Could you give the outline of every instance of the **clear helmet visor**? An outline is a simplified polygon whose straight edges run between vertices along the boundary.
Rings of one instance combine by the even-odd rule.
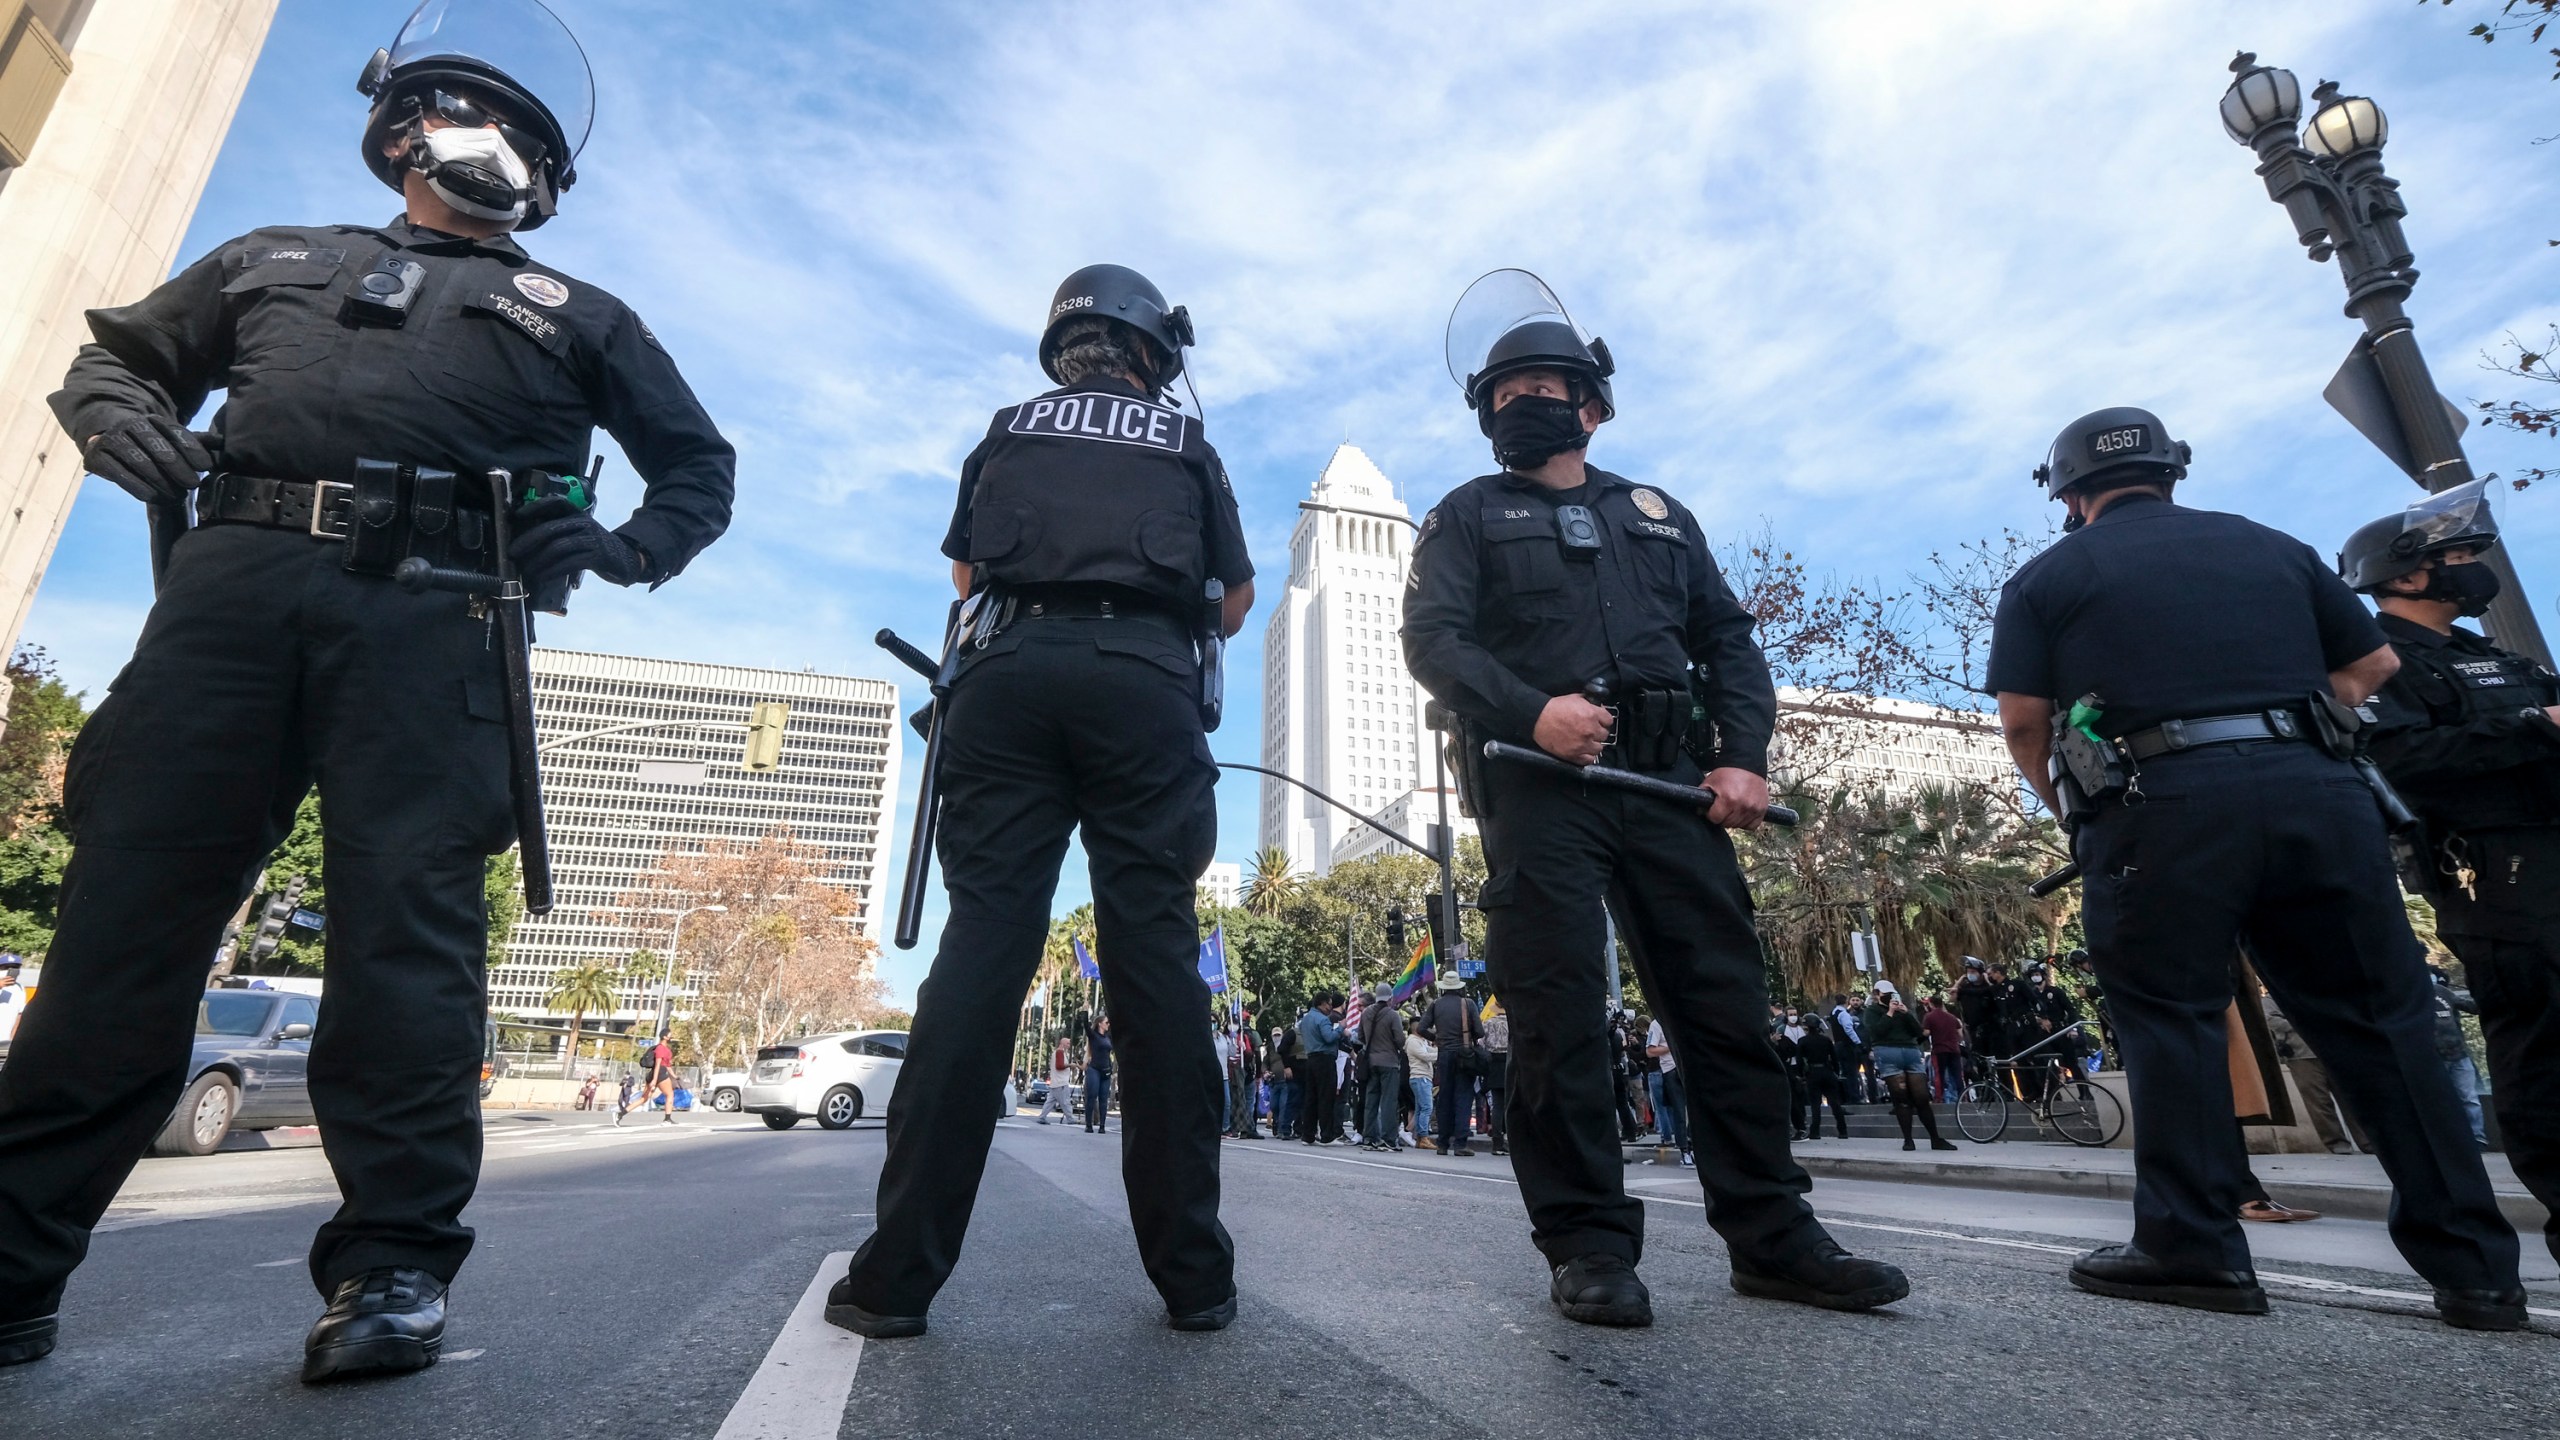
[[[1591,338],[1576,326],[1560,301],[1536,275],[1516,267],[1491,271],[1471,284],[1452,309],[1445,336],[1445,359],[1452,379],[1466,390],[1472,377],[1483,371],[1498,342],[1523,326],[1542,323],[1563,326],[1586,348]]]
[[[572,159],[584,147],[592,126],[594,99],[592,75],[582,49],[567,27],[539,0],[425,0],[411,15],[389,50],[392,73],[423,62],[456,61],[497,72],[537,99],[552,114]]]
[[[2401,537],[2393,548],[2404,553],[2422,553],[2458,539],[2487,540],[2495,538],[2498,530],[2491,512],[2486,479],[2476,479],[2438,493],[2404,510]]]

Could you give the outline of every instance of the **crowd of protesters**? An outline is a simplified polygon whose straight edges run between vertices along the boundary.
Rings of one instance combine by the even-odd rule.
[[[1385,982],[1365,992],[1322,992],[1292,1021],[1263,1023],[1245,1008],[1211,1026],[1225,1081],[1225,1135],[1240,1139],[1274,1138],[1386,1151],[1416,1148],[1460,1159],[1476,1154],[1479,1136],[1493,1155],[1505,1154],[1504,1105],[1509,1063],[1509,1022],[1497,1003],[1480,1006],[1449,976],[1431,993],[1399,999]],[[1821,1139],[1825,1130],[1847,1139],[1850,1104],[1889,1104],[1908,1150],[1924,1133],[1933,1149],[1956,1149],[1942,1132],[1937,1107],[1954,1103],[1967,1084],[1986,1078],[1989,1063],[2024,1052],[2053,1055],[2070,1073],[2085,1073],[2094,1048],[2080,1029],[2082,1007],[2046,962],[2028,964],[2013,978],[2003,963],[1969,959],[1951,994],[1930,993],[1913,1002],[1880,979],[1863,998],[1834,993],[1813,1005],[1771,1003],[1768,1033],[1791,1078],[1794,1139]],[[1651,1139],[1665,1163],[1694,1166],[1689,1096],[1660,1024],[1632,1009],[1609,1016],[1619,1129],[1629,1145]],[[1081,1116],[1087,1131],[1107,1131],[1112,1066],[1108,1019],[1091,1019],[1053,1042],[1032,1073],[1046,1082],[1039,1123]]]

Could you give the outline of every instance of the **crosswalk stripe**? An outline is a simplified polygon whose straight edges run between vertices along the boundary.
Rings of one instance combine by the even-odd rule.
[[[845,1409],[865,1344],[860,1336],[828,1324],[823,1315],[827,1291],[849,1264],[853,1252],[829,1253],[788,1318],[757,1371],[718,1431],[715,1440],[832,1440],[842,1428]]]

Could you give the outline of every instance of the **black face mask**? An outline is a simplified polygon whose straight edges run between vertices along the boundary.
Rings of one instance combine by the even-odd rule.
[[[2440,563],[2431,570],[2428,587],[2418,593],[2418,598],[2455,603],[2461,616],[2476,617],[2483,615],[2502,590],[2500,578],[2495,571],[2480,563],[2448,564]]]
[[[1506,469],[1523,471],[1533,469],[1557,455],[1587,446],[1588,436],[1581,426],[1581,405],[1573,400],[1522,394],[1505,403],[1494,415],[1491,437],[1496,458]]]

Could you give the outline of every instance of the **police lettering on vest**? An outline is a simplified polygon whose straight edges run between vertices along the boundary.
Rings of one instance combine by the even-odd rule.
[[[1188,417],[1176,410],[1139,399],[1101,394],[1069,394],[1040,398],[1017,407],[1008,429],[1014,434],[1054,436],[1144,446],[1178,454],[1184,449]]]

